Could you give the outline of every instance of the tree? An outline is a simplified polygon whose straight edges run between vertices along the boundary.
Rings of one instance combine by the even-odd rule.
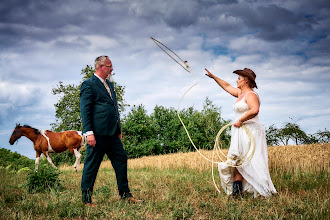
[[[320,130],[315,134],[315,138],[319,141],[317,142],[324,143],[329,143],[330,141],[330,133],[326,128],[324,131],[320,131]]]
[[[307,136],[304,141],[303,144],[307,144],[318,143],[319,141],[316,135],[314,134],[311,134],[307,135]]]
[[[288,145],[290,139],[291,140],[297,145],[300,144],[309,144],[321,142],[329,142],[330,133],[326,130],[323,132],[319,131],[319,132],[315,134],[311,134],[307,135],[304,131],[302,131],[299,125],[295,123],[286,123],[283,128],[279,129],[278,129],[273,125],[270,126],[266,131],[266,136],[267,144],[270,145],[278,145],[281,143],[284,145]]]
[[[222,127],[230,123],[232,121],[228,120],[224,120],[221,116],[221,107],[216,107],[208,97],[207,96],[204,102],[201,116],[202,116],[200,123],[204,131],[204,137],[205,135],[207,141],[207,145],[206,148],[209,149],[213,149],[214,145],[214,141],[217,134]],[[223,132],[220,137],[221,142],[222,140],[222,145],[227,147],[228,148],[230,147],[229,146],[231,135],[229,131],[225,132]]]
[[[279,129],[276,128],[275,125],[271,125],[267,130],[266,128],[266,135],[267,145],[270,146],[278,145],[280,140],[279,137]]]
[[[154,111],[151,115],[152,122],[155,128],[157,142],[161,145],[160,153],[163,154],[178,151],[178,145],[182,147],[183,147],[183,144],[177,144],[179,143],[175,141],[177,141],[181,142],[182,140],[179,136],[178,132],[182,126],[176,114],[176,110],[173,108],[168,108],[161,106],[155,106]]]
[[[124,148],[129,157],[133,158],[142,156],[146,155],[157,154],[161,153],[158,150],[157,144],[152,141],[155,140],[156,127],[152,125],[152,121],[150,117],[142,104],[138,106],[134,106],[128,114],[122,120],[122,128]]]
[[[63,85],[63,82],[60,81],[58,86],[52,90],[54,95],[61,94],[60,100],[55,105],[55,111],[56,123],[51,124],[54,131],[77,130],[82,130],[82,126],[80,112],[80,85]]]
[[[296,145],[301,144],[305,142],[306,142],[307,136],[305,132],[300,129],[299,125],[298,125],[295,123],[287,123],[283,129],[282,128],[283,133],[287,134],[289,139],[292,139],[295,143]]]

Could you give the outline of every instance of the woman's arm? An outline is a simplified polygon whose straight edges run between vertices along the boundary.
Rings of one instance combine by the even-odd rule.
[[[234,87],[230,85],[230,84],[223,80],[215,76],[210,72],[206,69],[205,69],[207,72],[207,74],[204,74],[207,76],[214,79],[220,87],[230,94],[236,97],[238,97],[240,92],[240,89]]]
[[[255,117],[259,112],[260,103],[258,97],[255,93],[249,93],[251,94],[247,94],[245,98],[247,103],[249,107],[249,110],[239,119],[233,124],[236,127],[240,127],[243,123],[244,122]]]

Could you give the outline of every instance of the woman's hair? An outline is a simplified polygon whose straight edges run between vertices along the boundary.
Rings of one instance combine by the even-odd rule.
[[[248,77],[244,76],[241,76],[245,78],[243,79],[248,81],[248,83],[249,87],[253,89],[254,88],[256,87],[256,84],[251,81]]]
[[[109,57],[104,55],[102,56],[100,56],[96,58],[94,63],[95,65],[95,69],[97,69],[99,65],[99,63],[103,62]]]

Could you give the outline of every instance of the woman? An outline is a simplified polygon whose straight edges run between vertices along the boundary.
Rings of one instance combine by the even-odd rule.
[[[259,195],[265,196],[269,196],[273,193],[277,192],[271,180],[268,168],[268,157],[267,146],[264,127],[258,120],[258,116],[260,103],[258,95],[254,92],[253,88],[258,88],[255,81],[256,75],[251,69],[245,68],[242,70],[237,70],[232,73],[238,74],[237,88],[233,87],[225,81],[215,76],[205,68],[207,72],[207,76],[214,79],[220,87],[230,94],[238,98],[234,104],[233,109],[236,114],[236,120],[233,125],[232,130],[231,144],[229,149],[226,162],[219,163],[218,167],[220,174],[221,184],[226,193],[229,195],[237,196],[245,191],[253,193],[255,198]],[[241,128],[243,124],[250,130],[255,140],[255,152],[250,162],[245,165],[244,156],[248,151],[250,144],[250,139],[245,130]],[[235,168],[234,166],[240,166]]]

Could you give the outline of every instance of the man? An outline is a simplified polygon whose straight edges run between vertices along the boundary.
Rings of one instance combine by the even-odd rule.
[[[109,157],[116,174],[117,183],[119,194],[123,200],[128,200],[134,202],[139,202],[131,194],[128,186],[127,171],[127,155],[123,148],[121,140],[122,136],[121,131],[120,120],[117,103],[116,95],[113,84],[106,79],[113,71],[112,63],[107,56],[101,56],[96,58],[95,63],[95,74],[89,79],[83,82],[80,91],[80,107],[83,126],[83,133],[87,138],[87,154],[85,160],[81,184],[82,194],[82,202],[88,206],[96,206],[92,202],[92,196],[93,188],[99,167],[105,154]]]

